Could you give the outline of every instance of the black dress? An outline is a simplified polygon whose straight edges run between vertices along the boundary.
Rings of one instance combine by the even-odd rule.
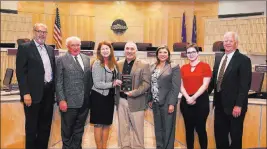
[[[114,108],[115,100],[114,94],[116,89],[112,88],[109,90],[109,94],[106,96],[103,95],[94,90],[93,89],[90,96],[91,102],[90,119],[90,123],[95,124],[111,125],[113,121]],[[113,75],[113,81],[116,77],[116,74],[114,70]]]

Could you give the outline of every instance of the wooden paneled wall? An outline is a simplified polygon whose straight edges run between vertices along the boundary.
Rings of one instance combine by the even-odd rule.
[[[30,15],[23,15],[11,14],[7,14],[1,13],[1,43],[16,43],[17,39],[22,38],[31,38],[32,36],[32,16]]]
[[[243,52],[261,54],[266,55],[266,16],[261,16],[263,17],[250,17],[242,18],[220,19],[207,19],[206,21],[205,32],[205,51],[212,51],[212,44],[216,41],[218,41],[223,40],[223,36],[225,32],[229,31],[233,31],[237,32],[239,36],[239,39],[238,48]]]
[[[204,47],[204,30],[205,20],[208,18],[217,18],[218,10],[218,2],[138,2],[120,1],[98,2],[89,2],[85,1],[79,2],[48,2],[18,1],[18,10],[20,14],[25,14],[32,15],[32,23],[42,22],[48,25],[49,29],[48,39],[47,43],[53,43],[52,34],[56,7],[58,6],[60,13],[61,22],[63,37],[63,41],[69,36],[75,35],[81,37],[82,40],[93,40],[97,43],[103,40],[107,40],[112,42],[119,41],[128,41],[130,40],[138,42],[151,42],[155,47],[163,44],[167,45],[172,49],[173,43],[181,41],[181,24],[183,11],[186,15],[187,33],[188,42],[191,42],[193,14],[195,14],[197,18],[197,42],[200,46]],[[120,18],[126,21],[128,29],[123,35],[119,36],[114,34],[110,28],[111,25],[114,20]]]

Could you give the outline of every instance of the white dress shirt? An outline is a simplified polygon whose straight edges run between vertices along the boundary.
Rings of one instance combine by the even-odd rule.
[[[84,66],[83,61],[79,53],[77,56],[77,59],[79,63],[83,70],[84,72]],[[72,55],[73,58],[76,63],[76,61],[75,56]]]
[[[225,73],[226,68],[227,70],[228,65],[230,62],[235,52],[234,50],[233,52],[229,53],[230,54],[224,54],[224,55],[221,60],[220,63],[218,72],[217,77],[217,81],[218,79],[219,74],[221,67],[221,66],[226,56],[227,55],[227,59],[226,64],[224,71]]]
[[[44,81],[46,82],[50,82],[52,79],[52,72],[51,63],[49,57],[49,56],[46,49],[44,45],[41,45],[39,44],[34,40],[36,46],[41,57],[43,64],[45,72]]]

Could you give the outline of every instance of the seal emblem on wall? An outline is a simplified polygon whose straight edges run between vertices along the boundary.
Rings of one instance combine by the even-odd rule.
[[[121,19],[117,19],[112,23],[111,30],[117,35],[122,35],[124,32],[125,34],[125,32],[128,28],[125,21]]]

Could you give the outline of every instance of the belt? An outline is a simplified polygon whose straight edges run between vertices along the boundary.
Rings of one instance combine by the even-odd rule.
[[[123,98],[127,99],[127,95],[123,92],[120,92],[120,97]]]
[[[52,84],[52,81],[48,82],[44,82],[44,85],[48,85]]]

